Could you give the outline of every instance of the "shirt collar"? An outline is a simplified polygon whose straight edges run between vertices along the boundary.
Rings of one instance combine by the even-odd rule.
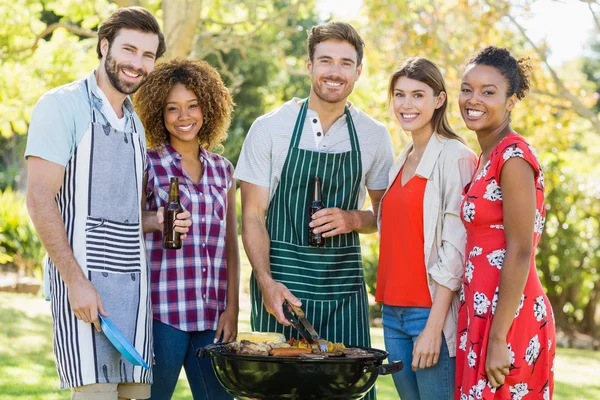
[[[448,139],[435,133],[431,135],[431,136],[424,153],[420,161],[415,173],[420,176],[429,179],[433,173],[434,167],[442,150]]]
[[[432,175],[435,165],[442,150],[448,139],[439,135],[434,132],[431,136],[424,153],[415,172],[415,174],[429,180]],[[403,165],[409,153],[415,145],[412,141],[405,149],[398,158],[398,163]]]
[[[182,155],[167,142],[163,146],[159,151],[160,157],[165,158],[170,161],[178,160],[180,163]],[[208,151],[202,148],[200,148],[199,158],[203,164],[207,164],[211,167],[215,167],[214,160],[209,155]]]
[[[300,110],[298,103],[306,99],[295,97],[286,104],[289,104],[290,108],[294,113],[296,117]],[[350,114],[354,119],[358,114],[358,110],[351,102],[347,100],[346,104],[350,112]],[[307,115],[318,115],[315,110],[307,109]],[[338,120],[346,117],[345,112]]]
[[[88,82],[90,86],[90,91],[93,96],[93,100],[98,109],[101,110],[103,102],[98,92],[99,89],[95,75],[96,70],[93,70],[88,77]],[[127,116],[131,116],[134,112],[133,105],[130,96],[126,96],[124,103],[124,108]]]

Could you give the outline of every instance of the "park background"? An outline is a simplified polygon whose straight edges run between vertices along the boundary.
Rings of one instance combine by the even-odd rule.
[[[221,152],[235,164],[245,135],[255,118],[295,96],[308,96],[310,81],[306,74],[306,35],[311,26],[334,19],[352,22],[366,42],[363,74],[350,98],[357,107],[388,125],[397,155],[409,140],[386,108],[386,91],[390,74],[409,56],[424,56],[439,64],[448,84],[450,124],[479,152],[475,135],[464,127],[457,104],[461,73],[470,54],[486,44],[508,47],[515,56],[529,56],[534,64],[532,91],[513,111],[512,126],[536,148],[545,173],[547,220],[536,258],[539,275],[555,312],[559,345],[556,372],[556,399],[600,399],[600,204],[600,0],[414,0],[349,0],[345,1],[311,0],[0,0],[0,223],[0,399],[67,399],[70,394],[59,391],[52,351],[52,335],[49,305],[38,294],[43,249],[31,224],[25,207],[26,165],[23,156],[32,109],[42,94],[55,87],[84,77],[99,64],[95,53],[97,25],[120,6],[141,5],[151,10],[162,24],[168,49],[162,61],[176,57],[202,58],[217,68],[231,92],[236,104],[232,125]],[[374,293],[378,243],[377,235],[362,236],[364,264],[370,293]],[[242,273],[240,330],[249,330],[247,281],[251,270],[242,247]],[[374,346],[383,348],[378,304],[371,304]],[[380,399],[398,398],[388,377],[377,380]],[[192,399],[183,378],[174,399]]]

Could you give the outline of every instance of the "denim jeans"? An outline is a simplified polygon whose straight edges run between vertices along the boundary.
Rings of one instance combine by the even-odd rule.
[[[151,387],[151,400],[170,400],[175,389],[183,365],[189,384],[194,400],[205,399],[209,400],[232,399],[232,396],[228,394],[218,381],[214,373],[210,359],[200,359],[194,354],[197,349],[213,343],[215,331],[211,330],[196,332],[184,332],[154,319],[153,324],[155,362],[153,368],[153,383]]]
[[[383,315],[384,339],[390,362],[402,360],[405,367],[399,372],[392,375],[397,390],[401,400],[453,400],[455,373],[455,358],[449,356],[448,350],[445,339],[442,334],[442,343],[438,363],[432,367],[421,369],[416,372],[411,371],[413,346],[418,336],[425,327],[430,312],[430,308],[408,307],[403,307],[383,305],[382,311]]]

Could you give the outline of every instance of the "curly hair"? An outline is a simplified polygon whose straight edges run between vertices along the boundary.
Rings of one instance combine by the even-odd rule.
[[[487,65],[495,68],[506,78],[509,88],[507,96],[511,96],[515,93],[519,100],[523,99],[530,88],[530,75],[532,68],[529,57],[516,59],[510,53],[508,49],[493,46],[489,46],[480,50],[472,56],[467,65]]]
[[[205,61],[198,60],[174,59],[158,65],[135,95],[135,109],[145,128],[148,147],[152,149],[159,148],[169,142],[170,134],[165,127],[164,118],[164,106],[170,90],[177,84],[182,84],[189,90],[193,91],[196,96],[203,115],[203,123],[198,133],[198,143],[202,148],[211,151],[221,144],[227,138],[227,131],[231,122],[231,114],[234,105],[230,93],[223,83],[219,73]]]

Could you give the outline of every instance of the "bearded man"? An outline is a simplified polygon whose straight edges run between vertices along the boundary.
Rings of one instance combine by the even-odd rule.
[[[151,372],[126,360],[102,333],[98,314],[108,316],[134,346],[148,365],[152,364],[152,319],[149,290],[149,277],[142,232],[144,226],[151,226],[163,220],[162,211],[142,214],[141,204],[146,155],[144,128],[134,111],[129,95],[135,92],[154,68],[155,62],[165,51],[165,41],[155,17],[142,7],[121,8],[101,24],[98,33],[97,53],[101,65],[86,78],[54,89],[43,95],[35,107],[30,123],[26,153],[28,168],[27,204],[31,218],[48,253],[45,262],[45,277],[49,285],[54,331],[54,347],[61,388],[70,388],[74,399],[115,400],[119,398],[146,398],[150,396]],[[178,230],[185,235],[191,223],[187,212],[179,215]]]

